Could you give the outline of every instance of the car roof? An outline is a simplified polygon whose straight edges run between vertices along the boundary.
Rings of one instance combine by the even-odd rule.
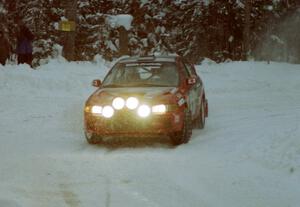
[[[177,60],[175,59],[179,57],[178,55],[155,55],[151,56],[142,56],[126,57],[120,60],[119,59],[119,63],[124,63],[141,62],[174,62]]]

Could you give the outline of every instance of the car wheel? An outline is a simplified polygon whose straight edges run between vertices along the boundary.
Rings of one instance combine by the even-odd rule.
[[[203,129],[205,125],[205,120],[206,114],[205,107],[205,103],[206,102],[202,101],[200,109],[200,113],[199,114],[195,120],[194,123],[194,127],[198,129]]]
[[[85,132],[84,135],[85,133],[85,137],[88,143],[91,144],[96,144],[100,142],[101,140],[100,138],[93,133],[91,132]]]
[[[176,146],[184,143],[188,143],[192,134],[192,124],[191,113],[190,111],[186,109],[184,115],[183,127],[181,131],[175,133],[170,136],[171,140],[174,146],[175,144]]]

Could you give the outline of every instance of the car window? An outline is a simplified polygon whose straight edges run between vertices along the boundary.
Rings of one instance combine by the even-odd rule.
[[[103,85],[104,87],[108,87],[112,85],[117,85],[122,87],[147,86],[177,86],[179,82],[179,78],[177,69],[175,63],[169,62],[146,62],[142,63],[138,62],[139,63],[120,63],[114,66],[114,67],[104,80]]]

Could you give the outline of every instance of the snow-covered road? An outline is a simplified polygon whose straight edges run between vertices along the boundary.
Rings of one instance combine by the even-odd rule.
[[[86,143],[83,134],[82,111],[84,102],[93,90],[90,84],[93,78],[103,77],[107,70],[107,65],[100,63],[66,63],[62,61],[55,60],[35,71],[25,66],[14,66],[0,67],[0,207],[88,207],[92,206],[107,207],[141,207],[194,207],[198,206],[205,207],[298,207],[300,202],[300,66],[281,63],[236,62],[223,64],[204,64],[196,68],[204,80],[210,110],[205,130],[194,130],[192,138],[188,144],[173,148],[161,140],[133,145],[124,143],[120,145],[108,144],[104,146],[91,146]]]

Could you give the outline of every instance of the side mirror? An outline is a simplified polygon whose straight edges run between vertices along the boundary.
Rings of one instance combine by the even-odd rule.
[[[190,85],[194,85],[197,81],[198,80],[194,77],[191,77],[187,79],[187,84]]]
[[[101,80],[97,79],[96,79],[92,81],[92,86],[96,87],[100,87],[102,83],[101,84]]]

